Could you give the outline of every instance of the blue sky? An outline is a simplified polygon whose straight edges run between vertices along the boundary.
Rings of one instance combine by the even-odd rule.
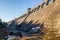
[[[42,0],[0,0],[0,18],[4,21],[8,21],[18,17],[25,13],[26,13],[26,9],[29,8],[34,8],[34,7],[44,1]]]

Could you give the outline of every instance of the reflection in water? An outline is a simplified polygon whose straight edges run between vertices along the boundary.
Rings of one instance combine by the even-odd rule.
[[[12,21],[10,25],[8,25],[8,29],[9,29],[8,33],[5,37],[6,39],[11,40],[12,38],[16,38],[18,35],[19,37],[18,38],[20,37],[20,38],[24,36],[28,36],[32,34],[39,34],[39,32],[41,36],[42,32],[40,29],[42,29],[44,25],[44,23],[40,24],[39,22],[38,24],[39,20],[37,20],[34,24],[33,21],[27,22],[25,21],[18,25],[17,25],[16,21]],[[17,40],[19,39],[16,39]],[[14,40],[15,40],[15,39],[14,39]]]

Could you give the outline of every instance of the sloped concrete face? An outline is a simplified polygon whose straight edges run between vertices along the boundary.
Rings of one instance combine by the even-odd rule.
[[[22,20],[24,20],[26,18],[26,21],[28,24],[30,21],[34,21],[31,23],[35,24],[33,23],[39,24],[37,23],[41,24],[44,23],[44,28],[46,28],[50,31],[56,32],[54,33],[58,35],[55,36],[60,38],[60,0],[55,0],[55,2],[46,6],[47,7],[44,7],[40,10],[37,11],[30,14],[27,18],[25,17],[27,16],[24,16],[24,17],[17,20],[16,20],[18,24],[22,21],[23,22]],[[60,40],[58,38],[54,40]],[[45,31],[47,31],[46,29]],[[20,20],[21,20],[21,21],[20,22]],[[27,26],[28,26],[28,25],[27,24]]]
[[[49,16],[48,17],[46,21],[46,25],[45,23],[46,27],[51,27],[49,28],[53,27],[55,31],[56,30],[59,30],[60,28],[60,4],[56,3],[57,4],[54,4],[52,11],[51,11]]]

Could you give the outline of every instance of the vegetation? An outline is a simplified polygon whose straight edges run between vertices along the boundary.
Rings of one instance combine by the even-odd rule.
[[[6,30],[6,25],[5,24],[7,23],[2,22],[0,18],[0,39],[4,38],[6,34],[5,35],[7,28]]]

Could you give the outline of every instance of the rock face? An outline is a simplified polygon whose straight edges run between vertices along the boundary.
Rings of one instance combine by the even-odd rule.
[[[17,18],[16,21],[19,25],[20,24],[25,21],[25,22],[30,23],[28,22],[33,21],[32,24],[37,23],[35,24],[40,24],[44,23],[44,28],[46,28],[50,30],[51,32],[53,29],[53,32],[58,31],[54,34],[56,34],[56,37],[60,37],[60,0],[53,0],[54,1],[50,3],[46,6],[46,3],[48,2],[45,2],[40,5],[39,5],[33,9],[31,11],[29,15],[26,14],[22,15],[22,17]],[[54,39],[57,40],[59,39]],[[51,0],[49,0],[51,1],[53,1]],[[8,23],[10,23],[9,21]],[[29,26],[28,24],[27,26]],[[43,7],[42,8],[42,6],[43,6]]]

